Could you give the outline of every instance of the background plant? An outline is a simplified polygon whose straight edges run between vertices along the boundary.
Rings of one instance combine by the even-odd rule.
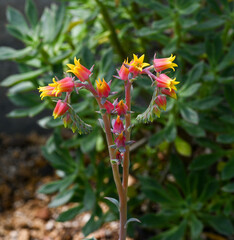
[[[233,59],[234,47],[232,42],[233,36],[233,2],[215,0],[207,1],[127,1],[104,1],[106,2],[91,1],[67,1],[58,8],[54,6],[44,11],[42,17],[38,20],[32,6],[32,1],[27,1],[26,14],[29,20],[30,28],[20,13],[10,7],[7,14],[9,23],[7,27],[10,33],[22,41],[26,47],[22,50],[17,50],[1,47],[0,60],[11,59],[18,62],[20,73],[3,80],[1,85],[9,88],[8,97],[21,108],[10,113],[11,117],[33,116],[46,108],[52,108],[53,104],[47,99],[43,104],[34,91],[39,85],[47,84],[54,75],[60,76],[63,71],[56,72],[64,67],[68,60],[76,55],[83,59],[85,65],[90,68],[94,58],[100,60],[95,69],[99,75],[109,79],[115,70],[110,66],[122,56],[116,44],[116,36],[126,58],[126,51],[131,48],[131,52],[149,52],[149,56],[153,57],[154,49],[160,49],[158,55],[167,57],[172,51],[177,56],[180,67],[177,72],[177,77],[183,84],[179,91],[178,101],[169,103],[168,109],[172,109],[169,114],[163,114],[158,122],[150,126],[146,125],[136,125],[133,131],[133,138],[145,146],[146,150],[137,150],[133,146],[134,164],[131,174],[136,177],[138,174],[152,177],[163,186],[168,184],[167,175],[173,174],[168,159],[172,152],[180,157],[185,167],[186,175],[193,174],[199,174],[199,168],[206,168],[212,178],[218,180],[218,191],[214,193],[213,199],[220,199],[220,193],[225,194],[232,201],[231,195],[234,186],[228,182],[234,177],[230,172],[228,178],[223,177],[223,172],[233,168],[232,151],[234,133],[232,112],[234,108],[233,97]],[[93,138],[74,136],[63,143],[54,140],[61,138],[60,121],[52,121],[51,117],[47,117],[39,122],[42,126],[56,128],[55,133],[57,137],[51,137],[45,147],[44,155],[56,168],[61,169],[57,161],[62,165],[62,159],[66,158],[70,165],[75,165],[68,155],[73,154],[72,147],[81,146],[81,151],[91,156],[84,161],[89,173],[85,181],[90,184],[94,178],[97,170],[93,165],[94,157],[99,158],[100,153],[96,154],[93,149],[99,151],[104,148],[103,137],[100,131],[94,129]],[[140,112],[149,102],[150,84],[142,78],[136,82],[133,99],[136,113]],[[139,206],[144,206],[145,202],[144,188],[139,185],[139,189],[129,192],[133,200],[129,213],[143,215],[143,210],[139,212]],[[94,107],[88,96],[84,94],[82,103],[77,104],[77,111],[82,112],[82,117],[92,125],[96,120],[90,118],[90,111],[81,111],[88,106],[91,112]],[[225,235],[213,224],[213,231],[210,224],[202,218],[198,218],[202,223],[204,227],[202,231]],[[63,191],[74,182],[78,182],[77,178],[63,186],[63,182],[54,192]],[[54,151],[56,143],[66,151],[66,157]],[[67,178],[72,173],[59,171],[62,180]],[[71,201],[78,192],[75,188],[71,198],[61,204]],[[150,203],[147,211],[155,213],[152,209],[156,204]],[[220,211],[212,211],[212,217],[219,216]],[[48,20],[55,23],[56,27],[45,24]],[[193,169],[194,162],[197,162],[197,170]],[[233,220],[231,213],[228,217],[232,224]],[[199,161],[195,160],[201,155],[204,157]],[[157,234],[150,229],[149,235]],[[183,234],[175,239],[183,239]],[[100,188],[96,186],[97,196]],[[206,200],[205,206],[212,200]],[[204,206],[205,213],[210,213]],[[168,207],[162,204],[161,209]],[[165,240],[165,235],[160,237]],[[143,132],[145,137],[141,138]]]

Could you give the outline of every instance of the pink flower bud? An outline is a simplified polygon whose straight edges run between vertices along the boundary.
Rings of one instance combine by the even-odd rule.
[[[161,94],[162,93],[174,99],[177,99],[177,97],[176,93],[172,88],[170,92],[169,90],[164,88],[164,89],[161,90]]]
[[[120,69],[118,72],[118,74],[120,78],[120,79],[125,81],[128,80],[129,70],[124,64],[128,64],[126,65],[130,64],[128,62],[128,58],[127,61],[125,60]]]
[[[103,106],[104,106],[107,111],[108,115],[109,114],[114,110],[114,106],[110,101],[106,100],[106,101]]]
[[[125,105],[122,99],[121,101],[118,101],[120,102],[116,105],[115,110],[117,111],[118,115],[125,115],[127,112],[128,108],[126,104]]]
[[[155,101],[155,102],[159,107],[160,108],[164,110],[166,110],[167,101],[165,96],[160,95],[158,96],[157,97]]]
[[[67,103],[66,102],[62,102],[62,100],[59,100],[57,103],[55,108],[53,112],[54,119],[55,119],[63,115],[68,111],[69,107]]]
[[[109,86],[103,78],[103,80],[102,82],[100,78],[99,77],[99,81],[96,81],[97,85],[97,90],[98,96],[102,98],[102,97],[106,98],[108,97],[110,92],[110,88]]]
[[[120,133],[116,139],[115,138],[115,143],[118,148],[126,146],[125,145],[125,143],[126,139],[122,131],[121,134]]]
[[[113,133],[120,133],[124,130],[124,126],[122,120],[121,121],[120,116],[117,116],[117,118],[114,123],[113,129]]]

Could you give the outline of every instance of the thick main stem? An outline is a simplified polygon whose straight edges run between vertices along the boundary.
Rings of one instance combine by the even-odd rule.
[[[127,194],[128,186],[129,166],[129,160],[130,162],[129,155],[129,145],[126,145],[126,150],[124,154],[123,169],[123,178],[122,182],[123,194],[123,198],[121,202],[120,203],[120,230],[119,232],[120,240],[125,240],[126,238],[126,232],[127,212]],[[128,107],[128,112],[125,117],[125,132],[126,142],[130,141],[130,133],[131,115],[130,110],[131,112],[131,85],[130,81],[126,81],[128,82],[125,82],[125,94],[126,104]]]
[[[106,114],[102,114],[106,136],[108,147],[110,159],[115,159],[115,153],[114,149],[110,148],[111,145],[113,145],[113,140],[110,125],[110,121],[107,114],[105,113]],[[122,188],[120,175],[119,172],[119,168],[117,163],[111,163],[113,175],[117,190],[118,191],[119,199],[122,199],[123,197],[123,192]],[[102,105],[99,97],[97,97],[97,93],[89,79],[88,80],[88,88],[92,93],[96,100],[101,110],[102,109],[106,110],[105,109]]]
[[[127,190],[128,186],[129,164],[129,145],[127,145],[126,150],[124,154],[123,169],[123,175],[122,184],[119,172],[119,167],[117,163],[111,163],[114,180],[117,188],[119,199],[120,205],[119,207],[120,217],[119,240],[126,240],[126,233],[127,211]],[[128,112],[125,117],[126,122],[125,127],[125,132],[126,142],[130,140],[130,133],[131,115],[130,110],[131,112],[131,82],[125,82],[125,92],[126,104],[128,107]],[[104,124],[109,153],[111,160],[116,158],[114,149],[110,147],[113,143],[113,141],[110,124],[110,120],[105,112],[102,116]],[[99,97],[96,97],[97,95],[96,91],[89,80],[89,89],[93,94],[97,101],[99,105],[100,109],[106,109],[102,105]]]

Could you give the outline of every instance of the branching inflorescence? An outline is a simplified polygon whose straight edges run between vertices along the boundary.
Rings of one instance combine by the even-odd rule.
[[[70,95],[74,92],[78,94],[80,89],[85,89],[91,92],[98,104],[102,118],[99,120],[105,131],[112,168],[113,174],[119,197],[120,226],[119,231],[119,240],[126,240],[126,228],[128,221],[132,221],[137,219],[131,219],[127,220],[127,193],[129,169],[129,146],[133,141],[130,140],[131,123],[131,86],[138,76],[143,74],[149,77],[152,81],[152,87],[154,87],[154,91],[151,102],[145,112],[137,116],[137,120],[143,122],[153,121],[154,117],[160,117],[161,110],[166,110],[167,101],[167,97],[177,99],[176,90],[176,85],[180,82],[176,82],[176,78],[172,79],[162,72],[170,68],[174,71],[177,66],[174,62],[175,56],[158,59],[155,54],[152,66],[148,63],[144,63],[144,54],[139,58],[133,53],[133,59],[128,63],[128,59],[124,61],[120,69],[117,76],[114,77],[123,81],[125,88],[125,99],[120,100],[116,99],[112,102],[107,99],[116,93],[111,92],[111,81],[107,82],[103,79],[99,78],[96,82],[96,89],[93,85],[90,80],[93,68],[89,69],[80,64],[80,59],[74,58],[74,64],[67,64],[70,70],[66,71],[73,73],[78,79],[74,77],[68,76],[60,80],[53,79],[53,83],[43,87],[39,87],[41,99],[45,97],[52,97],[61,98],[64,92],[66,98],[58,100],[53,113],[55,119],[61,117],[65,127],[71,128],[73,132],[83,133],[85,134],[90,132],[92,127],[82,121],[76,112],[72,108]],[[119,169],[121,165],[123,169],[121,177]],[[106,198],[109,200],[114,199]]]

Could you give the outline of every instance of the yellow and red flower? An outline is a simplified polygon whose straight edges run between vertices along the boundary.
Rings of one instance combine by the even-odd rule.
[[[80,59],[77,60],[75,56],[74,60],[74,64],[76,65],[71,64],[67,64],[67,66],[71,69],[66,72],[72,72],[80,81],[84,82],[89,79],[89,77],[91,73],[91,71],[87,69],[87,68],[80,64]]]
[[[97,90],[98,96],[102,98],[102,97],[106,98],[108,97],[110,92],[110,88],[109,86],[104,79],[104,77],[102,81],[101,81],[100,77],[98,81],[96,81],[97,85]]]
[[[49,97],[56,97],[61,95],[61,93],[60,93],[56,95],[56,93],[54,91],[54,87],[50,86],[43,86],[45,87],[41,87],[37,88],[39,89],[39,92],[41,92],[40,96],[42,101],[43,99],[43,98],[48,96]]]
[[[159,97],[158,95],[155,101],[155,102],[158,106],[160,108],[164,110],[166,110],[167,101],[165,96],[159,95]]]
[[[177,98],[176,92],[172,89],[171,90],[171,91],[167,89],[166,90],[165,88],[161,90],[161,94],[162,93],[176,100]]]
[[[62,116],[63,115],[68,111],[69,107],[67,103],[62,101],[63,100],[59,100],[56,105],[55,110],[54,108],[53,115],[54,119],[55,119]]]
[[[115,110],[117,111],[118,115],[125,115],[126,114],[128,109],[127,105],[123,102],[123,100],[119,101],[120,102],[116,105]]]
[[[151,64],[145,63],[144,62],[144,53],[139,59],[134,53],[133,55],[134,59],[130,62],[129,67],[130,65],[129,69],[129,73],[130,71],[133,75],[133,77],[134,77],[141,73],[143,68],[150,65]]]
[[[126,138],[125,137],[122,131],[115,140],[115,143],[118,148],[124,147],[125,145]]]
[[[49,86],[54,88],[53,92],[51,93],[54,93],[57,98],[58,94],[62,93],[63,92],[72,92],[74,89],[74,82],[72,78],[71,77],[67,77],[65,78],[60,80],[56,82],[55,78],[53,78],[53,83],[49,84]]]
[[[175,63],[173,63],[173,62],[176,57],[171,54],[172,55],[168,58],[163,58],[159,59],[155,58],[153,61],[153,63],[155,71],[160,72],[169,68],[172,68],[174,72],[175,71],[174,67],[178,67],[179,66]]]
[[[113,133],[120,133],[124,130],[124,126],[122,120],[121,120],[119,115],[118,114],[117,118],[114,123],[113,128]]]
[[[128,79],[129,73],[129,69],[125,66],[126,65],[124,64],[129,65],[128,60],[129,59],[125,60],[124,61],[124,62],[121,67],[119,71],[117,69],[119,77],[121,80],[127,81]]]
[[[174,81],[177,79],[176,78],[172,79],[170,78],[165,74],[161,74],[157,77],[156,82],[157,80],[157,85],[158,87],[167,88],[171,91],[173,88],[173,90],[177,90],[178,89],[174,86],[180,83],[178,81]]]

